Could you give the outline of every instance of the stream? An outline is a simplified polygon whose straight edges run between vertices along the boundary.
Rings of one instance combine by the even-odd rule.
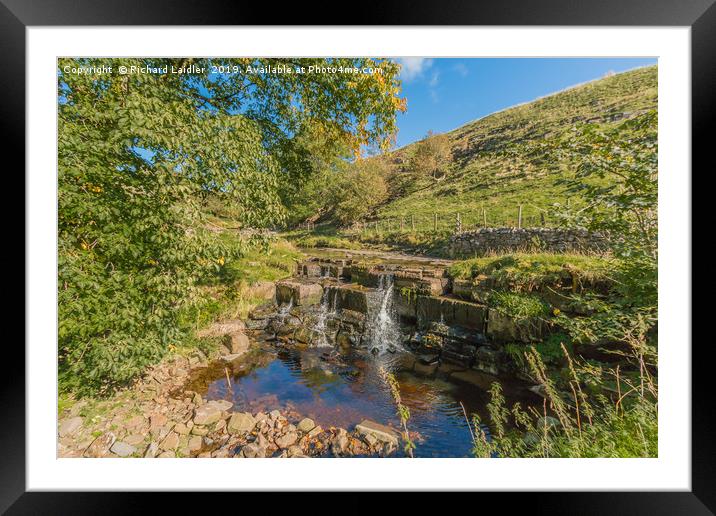
[[[279,409],[299,419],[307,416],[325,428],[333,426],[351,429],[366,418],[400,430],[400,423],[393,398],[378,372],[379,366],[391,372],[399,382],[402,402],[411,411],[408,426],[416,446],[413,454],[417,457],[471,457],[472,440],[465,414],[478,414],[482,421],[488,421],[487,406],[490,399],[489,389],[493,382],[500,381],[508,407],[519,401],[523,407],[541,405],[541,398],[528,389],[529,384],[510,378],[502,378],[467,367],[427,360],[404,348],[401,342],[401,328],[392,307],[393,293],[392,276],[381,276],[373,304],[368,310],[361,345],[339,346],[327,338],[330,319],[335,317],[335,303],[325,293],[317,306],[313,330],[317,337],[312,345],[289,345],[264,332],[254,339],[255,350],[229,373],[221,367],[202,386],[207,399],[223,399],[233,402],[234,410],[255,413]],[[446,267],[446,261],[385,253],[371,253],[371,258],[383,264],[422,265],[429,267]],[[320,258],[352,256],[356,251],[322,250]],[[290,317],[291,305],[283,305],[277,312],[279,318]],[[225,377],[230,374],[231,387]],[[312,249],[312,256],[320,254]]]

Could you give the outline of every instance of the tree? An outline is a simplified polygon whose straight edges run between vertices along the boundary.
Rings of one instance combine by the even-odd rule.
[[[395,113],[405,105],[398,95],[397,65],[390,61],[363,59],[300,59],[292,60],[220,59],[60,59],[58,66],[58,253],[59,373],[61,388],[94,394],[104,393],[131,380],[163,355],[170,344],[183,337],[178,315],[191,299],[199,278],[221,269],[228,258],[242,252],[209,240],[202,229],[199,199],[210,194],[234,203],[241,225],[257,227],[273,226],[285,219],[282,185],[298,172],[289,166],[291,149],[300,147],[295,130],[307,126],[350,142],[354,148],[373,142],[388,143],[395,128]],[[294,74],[254,71],[249,67],[285,65],[297,67],[382,67],[383,74],[311,73]],[[331,153],[328,143],[315,152]],[[112,71],[95,71],[104,66]],[[79,68],[92,73],[76,73]]]
[[[607,236],[617,261],[613,272],[619,298],[614,301],[609,309],[599,310],[591,318],[577,319],[573,329],[591,340],[606,339],[644,344],[657,320],[658,286],[658,185],[657,112],[651,111],[609,129],[592,124],[576,129],[564,151],[578,164],[574,176],[562,181],[568,193],[578,196],[584,202],[584,206],[577,208],[562,207],[559,216],[563,225],[601,232]]]
[[[411,157],[409,164],[410,170],[419,176],[431,176],[433,180],[438,180],[443,178],[445,174],[452,157],[451,146],[448,136],[445,134],[440,134],[436,135],[429,131],[425,138],[416,144],[414,153]]]
[[[331,208],[333,216],[339,224],[346,225],[359,221],[367,215],[386,199],[388,190],[385,178],[387,167],[383,159],[375,158],[359,160],[352,164],[348,165],[346,171],[337,175],[331,193],[332,204]]]

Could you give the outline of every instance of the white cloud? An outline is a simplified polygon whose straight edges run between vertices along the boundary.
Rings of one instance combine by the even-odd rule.
[[[416,78],[421,76],[428,69],[432,66],[433,60],[429,58],[413,57],[406,57],[404,58],[399,58],[398,60],[402,66],[401,73],[401,77],[404,81],[409,82]]]
[[[469,72],[467,67],[465,64],[461,63],[457,63],[454,67],[455,70],[460,76],[465,77],[467,76]]]
[[[439,78],[439,72],[435,71],[432,75],[428,83],[430,87],[434,87],[437,86]]]

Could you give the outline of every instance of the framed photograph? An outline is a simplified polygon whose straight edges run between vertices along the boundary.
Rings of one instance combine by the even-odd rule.
[[[713,441],[702,415],[710,413],[704,351],[691,345],[691,171],[706,149],[706,128],[713,112],[716,11],[711,2],[613,2],[565,7],[561,1],[517,2],[455,8],[385,6],[379,25],[349,26],[302,16],[290,21],[312,25],[246,25],[267,15],[254,6],[143,3],[2,1],[3,97],[8,149],[26,147],[26,348],[5,369],[6,431],[2,437],[2,509],[11,514],[104,511],[128,491],[527,491],[552,512],[579,513],[710,514],[714,507]]]

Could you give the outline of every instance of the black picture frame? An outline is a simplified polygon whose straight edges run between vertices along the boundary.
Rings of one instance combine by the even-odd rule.
[[[0,0],[0,47],[4,69],[0,76],[0,122],[3,128],[3,147],[16,150],[24,148],[26,95],[25,90],[25,29],[30,26],[141,25],[230,25],[301,23],[335,25],[353,24],[388,25],[678,26],[691,26],[692,48],[692,168],[708,163],[712,167],[709,128],[716,112],[716,8],[713,0],[503,0],[491,2],[444,1],[436,3],[394,0],[355,10],[349,17],[333,5],[280,4],[238,2],[203,0]],[[529,493],[529,512],[548,512],[552,514],[712,514],[716,509],[716,455],[709,419],[713,406],[713,397],[709,384],[709,346],[692,346],[692,490],[687,492],[553,493]],[[24,352],[16,350],[15,367],[4,367],[0,395],[3,421],[0,433],[0,511],[10,514],[128,513],[145,506],[138,493],[52,493],[26,492],[25,383]],[[479,494],[480,504],[499,495],[501,511],[525,503],[525,495],[512,493],[507,495]],[[163,510],[186,502],[175,492],[170,496],[162,495]],[[24,166],[24,153],[13,152],[20,158],[16,170]]]

